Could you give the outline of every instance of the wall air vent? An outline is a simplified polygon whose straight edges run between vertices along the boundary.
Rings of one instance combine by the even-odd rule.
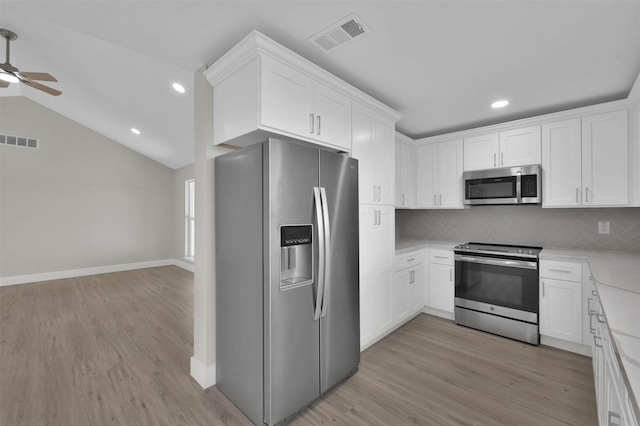
[[[345,44],[357,38],[362,38],[371,33],[371,31],[361,19],[354,13],[348,16],[308,38],[309,42],[324,52],[328,53]]]
[[[0,134],[0,145],[10,145],[20,147],[29,148],[33,148],[37,149],[39,147],[39,143],[38,139],[31,138],[4,134]]]

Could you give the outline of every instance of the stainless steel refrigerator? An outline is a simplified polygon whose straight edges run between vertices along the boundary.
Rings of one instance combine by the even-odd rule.
[[[217,157],[215,163],[216,318],[216,364],[217,388],[256,424],[283,424],[356,371],[360,359],[359,336],[358,162],[347,156],[293,141],[270,139],[265,142]]]

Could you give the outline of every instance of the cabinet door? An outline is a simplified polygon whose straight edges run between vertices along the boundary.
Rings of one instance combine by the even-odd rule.
[[[429,268],[428,299],[429,301],[428,306],[445,312],[454,313],[454,293],[455,287],[453,274],[454,270],[452,266],[430,263]]]
[[[304,137],[314,137],[314,124],[312,115],[314,106],[314,80],[299,72],[277,61],[264,58],[262,64],[262,82],[263,86],[261,104],[261,121],[263,125]]]
[[[436,190],[438,175],[438,152],[436,144],[418,146],[416,150],[416,175],[417,179],[416,186],[416,204],[418,208],[434,208],[436,205]]]
[[[383,271],[392,270],[395,257],[395,210],[393,206],[374,206],[378,212],[378,224],[375,229],[373,245],[376,251],[376,262],[375,266],[378,271]]]
[[[439,190],[437,202],[439,208],[463,208],[462,192],[463,154],[463,144],[462,140],[457,140],[438,144],[439,171],[438,176],[438,184]]]
[[[409,289],[408,293],[409,301],[409,310],[411,314],[421,311],[424,307],[424,299],[425,277],[425,268],[423,263],[413,268],[413,279],[409,283]]]
[[[384,334],[393,326],[392,304],[393,299],[392,290],[392,270],[361,281],[360,296],[361,341],[361,347],[365,346]]]
[[[315,138],[320,141],[340,147],[346,150],[351,150],[351,100],[342,94],[320,83],[316,83],[314,95],[314,110]]]
[[[572,282],[543,278],[541,278],[540,293],[540,334],[565,340],[577,343],[582,343],[582,283]]]
[[[414,168],[415,157],[411,146],[396,141],[395,187],[396,189],[395,193],[396,205],[397,208],[412,208],[415,204],[414,196],[415,190],[415,166]]]
[[[464,139],[464,171],[488,169],[498,167],[498,163],[499,137],[498,133],[493,133]]]
[[[410,300],[409,290],[414,273],[412,269],[405,269],[401,271],[395,272],[393,285],[394,287],[394,323],[397,323],[407,318],[410,314],[410,308],[409,304]]]
[[[500,167],[509,167],[536,164],[540,164],[541,160],[541,130],[540,125],[526,128],[510,130],[511,131],[500,132],[499,137],[499,146],[500,150],[499,155]]]
[[[543,189],[543,206],[548,207],[571,206],[581,206],[582,194],[581,128],[580,118],[542,125],[542,149]]]
[[[373,144],[374,152],[374,185],[378,186],[378,193],[377,202],[381,204],[392,206],[394,205],[394,164],[395,150],[394,148],[395,126],[392,121],[376,115],[374,122],[374,140]]]
[[[359,265],[360,279],[364,280],[375,274],[375,264],[378,254],[377,243],[375,243],[375,238],[377,222],[377,211],[374,211],[374,206],[368,205],[359,205]]]
[[[352,157],[359,159],[359,203],[369,204],[374,203],[377,198],[377,189],[374,183],[374,151],[373,147],[374,135],[374,117],[371,110],[359,104],[353,103],[352,114]]]
[[[584,192],[583,205],[601,206],[610,205],[628,205],[628,145],[627,110],[586,117],[582,119],[582,181]]]

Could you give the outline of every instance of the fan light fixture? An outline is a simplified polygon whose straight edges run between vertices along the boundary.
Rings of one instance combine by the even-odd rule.
[[[15,76],[11,74],[3,72],[0,72],[0,80],[4,81],[8,83],[18,83],[19,81],[19,79]]]
[[[491,104],[491,107],[495,109],[502,108],[508,105],[509,103],[509,101],[505,100],[499,100]]]
[[[141,134],[140,130],[139,130],[135,128],[131,128],[131,132],[137,135],[140,135]]]

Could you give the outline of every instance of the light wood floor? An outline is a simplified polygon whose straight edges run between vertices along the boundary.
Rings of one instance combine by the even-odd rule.
[[[193,274],[176,267],[164,267],[0,288],[0,425],[239,425],[250,423],[215,387],[203,391],[189,375],[189,364],[193,351]],[[457,326],[451,322],[423,314],[363,353],[359,372],[327,397],[305,411],[292,422],[296,426],[325,424],[394,425],[414,424],[437,425],[596,425],[595,401],[590,359],[544,346],[535,347]]]

